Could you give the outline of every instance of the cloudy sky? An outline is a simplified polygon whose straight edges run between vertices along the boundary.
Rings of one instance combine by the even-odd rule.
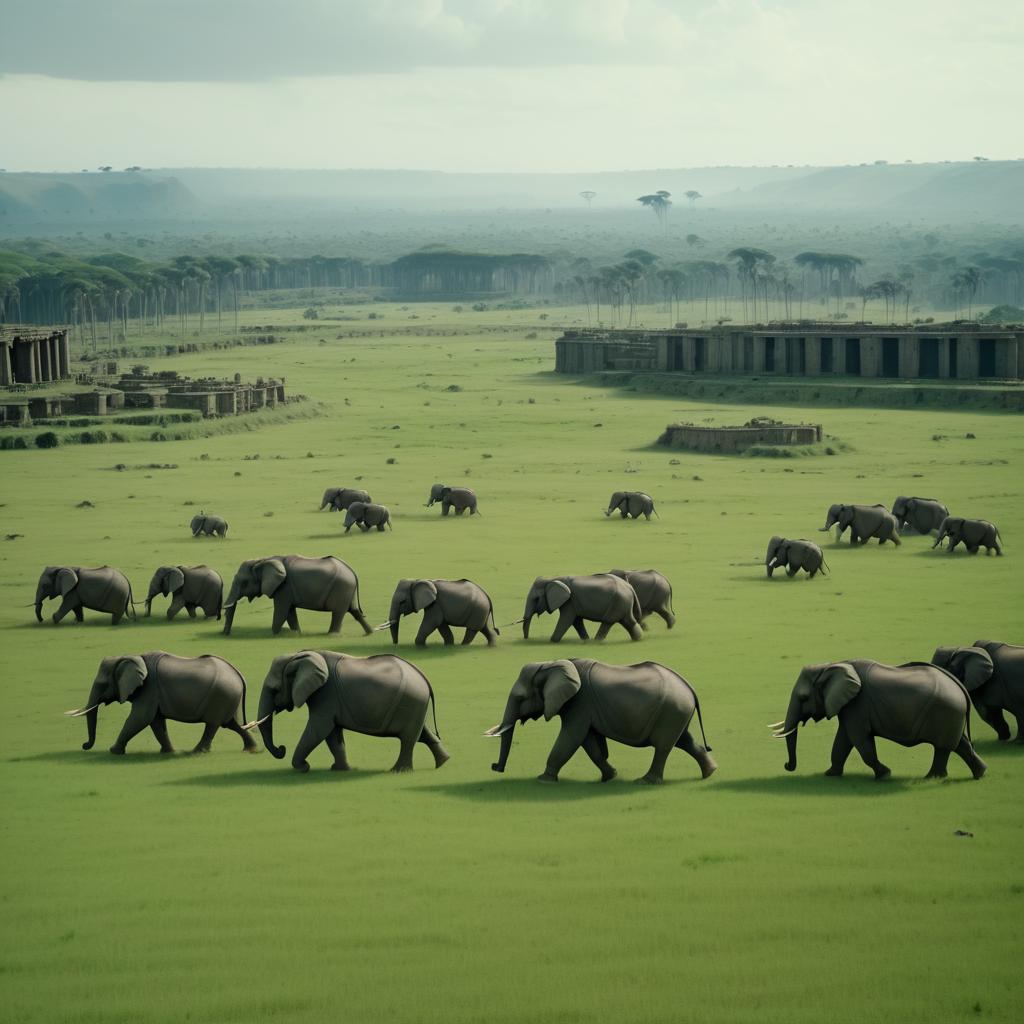
[[[0,165],[10,170],[73,170],[111,165],[390,168],[489,171],[576,171],[734,164],[788,164],[1024,157],[1024,3],[1017,0],[574,0],[0,0]]]

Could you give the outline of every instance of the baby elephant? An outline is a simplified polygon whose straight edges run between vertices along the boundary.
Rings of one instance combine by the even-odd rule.
[[[499,773],[505,770],[516,723],[544,717],[547,722],[557,714],[561,717],[561,729],[538,780],[557,783],[561,768],[581,746],[601,773],[601,782],[610,781],[617,774],[608,761],[608,738],[632,747],[653,747],[655,751],[650,769],[638,782],[662,783],[665,763],[673,748],[679,748],[695,759],[705,780],[717,769],[703,732],[699,702],[690,684],[673,670],[652,661],[623,667],[586,659],[574,659],[525,664],[510,692],[502,721],[484,734],[490,737],[502,737],[499,759],[491,768]],[[701,728],[703,745],[695,742],[689,730],[695,711]]]
[[[612,494],[607,508],[605,512],[606,517],[610,516],[614,511],[618,511],[623,519],[630,518],[638,520],[642,514],[649,522],[652,512],[657,515],[653,500],[648,493],[636,491],[619,491]]]
[[[347,509],[350,504],[355,501],[372,502],[370,494],[366,490],[343,487],[332,487],[325,490],[322,499],[320,510],[328,506],[331,511],[338,511]]]
[[[440,632],[445,645],[452,645],[455,641],[450,627],[465,627],[463,645],[471,643],[478,633],[483,633],[489,647],[494,646],[499,632],[494,624],[493,607],[490,597],[481,587],[469,580],[451,580],[403,579],[398,582],[391,603],[388,623],[393,643],[398,644],[400,619],[415,612],[424,611],[423,619],[415,640],[416,646],[425,646],[427,639],[435,630]]]
[[[375,527],[378,532],[384,532],[386,527],[392,529],[389,509],[383,505],[357,501],[350,504],[346,510],[344,525],[344,532],[348,533],[354,524],[363,532],[367,532]]]
[[[970,702],[964,687],[949,673],[931,664],[911,663],[895,667],[868,660],[853,660],[805,667],[796,680],[785,719],[773,725],[776,738],[786,738],[788,750],[786,772],[796,770],[796,728],[809,720],[838,717],[839,721],[827,776],[842,776],[847,758],[854,747],[879,781],[890,776],[890,769],[878,759],[874,737],[878,736],[908,747],[928,742],[934,749],[933,761],[927,777],[946,777],[949,754],[955,751],[979,780],[987,769],[970,742],[968,727]]]
[[[1010,739],[1011,731],[1004,717],[1004,711],[1016,718],[1017,730],[1016,744],[1024,744],[1024,647],[994,641],[976,641],[972,647],[939,647],[933,654],[932,663],[944,668],[958,678],[967,690],[978,713],[996,732],[999,740],[1004,742]]]
[[[945,538],[949,538],[948,551],[951,555],[958,544],[963,543],[971,555],[976,554],[981,546],[986,547],[986,555],[994,550],[997,556],[1002,556],[1001,539],[997,527],[988,521],[958,517],[946,517],[941,524],[933,549],[941,544]]]
[[[190,527],[194,538],[201,534],[207,536],[217,536],[225,539],[228,528],[227,522],[221,517],[201,513],[192,519]]]
[[[785,566],[787,577],[793,577],[802,569],[808,573],[809,578],[813,578],[820,570],[823,574],[829,570],[819,546],[805,539],[793,540],[774,535],[769,542],[765,561],[768,578],[772,577],[774,569]]]
[[[172,600],[165,616],[171,621],[184,608],[190,618],[196,618],[196,608],[202,609],[206,618],[221,618],[223,594],[223,581],[218,572],[204,565],[194,567],[180,566],[164,566],[157,569],[151,581],[146,601],[146,616],[150,617],[153,598],[159,596],[171,596]]]
[[[819,531],[826,532],[834,525],[838,524],[837,541],[841,538],[844,531],[849,528],[851,545],[858,543],[865,544],[870,538],[877,538],[880,545],[890,540],[895,546],[900,546],[899,528],[896,517],[880,504],[871,506],[859,505],[833,504],[828,511],[825,525]]]
[[[478,514],[477,497],[474,491],[470,488],[454,487],[439,483],[432,486],[426,507],[430,507],[435,503],[440,501],[442,508],[442,516],[447,516],[453,508],[456,514],[461,516],[464,511],[468,509],[471,516]]]
[[[130,701],[129,715],[110,752],[121,756],[130,740],[148,726],[157,740],[163,753],[174,752],[166,728],[166,720],[205,724],[204,732],[193,752],[209,752],[214,735],[222,727],[237,733],[242,739],[246,752],[257,753],[260,748],[244,728],[246,683],[240,672],[226,660],[210,655],[198,657],[180,657],[161,651],[151,651],[138,656],[109,657],[102,659],[85,708],[65,713],[72,717],[86,716],[88,737],[82,748],[89,751],[95,743],[98,706]]]
[[[327,650],[307,650],[275,657],[266,677],[259,703],[259,720],[246,728],[260,728],[266,747],[277,760],[285,756],[286,748],[274,744],[273,715],[307,705],[309,718],[292,758],[292,767],[301,772],[309,771],[308,754],[325,741],[334,758],[333,771],[349,771],[343,735],[344,728],[364,734],[399,738],[402,747],[392,772],[412,771],[414,744],[423,743],[432,753],[438,769],[450,758],[436,734],[436,706],[433,732],[425,723],[428,704],[434,697],[429,681],[415,665],[389,654],[361,658]]]
[[[641,614],[639,621],[641,628],[646,630],[647,626],[644,620],[651,614],[656,614],[662,618],[670,630],[677,620],[672,605],[672,587],[667,578],[657,570],[630,570],[612,569],[609,574],[621,578],[631,585],[638,598]]]

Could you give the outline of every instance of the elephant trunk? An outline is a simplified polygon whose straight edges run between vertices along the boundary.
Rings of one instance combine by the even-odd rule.
[[[98,717],[98,706],[100,699],[95,683],[90,692],[86,706],[89,710],[86,715],[87,735],[87,741],[82,744],[82,750],[88,750],[92,749],[95,743]]]
[[[259,728],[265,746],[275,759],[283,759],[286,753],[286,746],[275,746],[273,736],[274,696],[272,692],[264,689],[260,699],[258,712]]]
[[[528,639],[529,637],[530,624],[532,619],[532,614],[528,609],[522,621],[523,629],[523,635],[524,639]]]
[[[37,589],[35,600],[35,614],[38,622],[42,622],[42,608],[43,602],[46,598],[48,596],[41,585]]]
[[[227,600],[222,607],[224,611],[224,622],[223,635],[230,635],[232,627],[236,606],[239,599],[239,589],[237,582],[233,582],[229,592]]]
[[[504,773],[510,752],[514,733],[517,716],[516,712],[518,705],[516,700],[510,696],[499,728],[501,737],[501,743],[498,760],[492,764],[492,770],[499,773]]]
[[[797,766],[797,729],[800,723],[799,716],[799,709],[797,700],[794,696],[790,703],[782,731],[787,734],[785,738],[787,747],[787,761],[784,766],[786,771],[791,772],[795,771]]]
[[[400,620],[402,612],[397,596],[391,603],[388,618],[392,643],[396,645],[399,641]]]

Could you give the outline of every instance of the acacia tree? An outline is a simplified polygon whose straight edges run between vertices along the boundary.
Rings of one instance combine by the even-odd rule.
[[[638,197],[637,201],[652,210],[663,229],[667,234],[667,226],[668,212],[672,205],[671,198],[671,193],[665,190],[659,190],[654,193]]]
[[[689,201],[691,210],[693,208],[697,200],[703,198],[702,194],[695,190],[689,190],[684,193],[684,195]]]
[[[762,249],[750,247],[740,247],[729,252],[727,258],[737,263],[737,276],[740,280],[745,319],[747,314],[746,296],[748,284],[752,302],[751,320],[756,320],[757,312],[757,296],[760,283],[759,275],[765,274],[767,268],[775,262],[776,256]],[[765,303],[765,313],[767,318],[767,293]]]

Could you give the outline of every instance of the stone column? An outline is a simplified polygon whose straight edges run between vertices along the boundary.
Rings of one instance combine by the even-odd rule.
[[[911,336],[900,337],[899,356],[899,377],[904,378],[913,378],[918,376],[919,368],[919,338]]]
[[[996,341],[996,373],[999,378],[1012,378],[1016,376],[1018,341],[1014,338],[1001,338]]]
[[[880,338],[874,337],[861,337],[860,342],[861,354],[860,358],[861,366],[861,376],[868,377],[880,377],[882,369],[882,360],[881,355],[882,343]]]
[[[820,353],[820,342],[818,338],[806,337],[804,340],[805,364],[805,374],[809,377],[815,377],[819,376],[821,372]]]
[[[11,348],[6,342],[0,341],[0,385],[7,386],[13,383],[13,370],[11,362]]]
[[[949,363],[950,339],[946,338],[939,339],[939,379],[949,379]]]
[[[977,335],[960,336],[958,350],[958,378],[969,380],[978,378],[979,368],[979,347]]]
[[[51,361],[50,338],[40,340],[37,344],[39,354],[41,370],[40,377],[41,381],[46,382],[52,381],[54,376],[52,370]]]
[[[763,337],[754,335],[753,340],[753,345],[754,349],[753,356],[753,373],[762,375],[765,371],[765,342]]]

